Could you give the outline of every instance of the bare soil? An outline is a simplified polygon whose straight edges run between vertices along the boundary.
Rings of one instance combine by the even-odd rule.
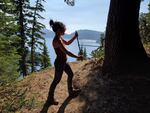
[[[71,66],[74,73],[74,77],[73,81],[74,87],[81,89],[81,93],[75,98],[68,98],[67,83],[67,75],[64,73],[61,81],[56,88],[55,97],[59,103],[57,106],[53,105],[48,108],[48,113],[150,113],[150,73],[141,74],[137,73],[136,75],[130,74],[126,75],[114,76],[112,79],[101,75],[103,60],[87,60],[85,61],[79,61],[70,63]],[[27,100],[27,104],[24,104],[16,113],[40,113],[41,110],[47,98],[50,85],[54,77],[54,68],[52,67],[39,72],[33,74],[18,82],[16,89],[22,89],[26,90],[25,100]]]

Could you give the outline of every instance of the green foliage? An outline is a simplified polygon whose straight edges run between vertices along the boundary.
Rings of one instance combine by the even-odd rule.
[[[95,57],[93,58],[97,58],[101,59],[102,58],[103,60],[104,56],[104,46],[105,36],[103,32],[100,36],[100,45],[102,45],[95,50],[91,52],[91,56]]]
[[[17,15],[16,20],[17,25],[18,23],[18,27],[19,25],[17,35],[19,36],[21,41],[20,40],[20,45],[18,47],[18,52],[21,57],[21,59],[19,61],[19,70],[21,74],[22,76],[23,74],[23,77],[27,75],[28,73],[29,65],[27,61],[27,57],[29,53],[29,48],[27,44],[28,40],[27,29],[28,31],[28,22],[29,18],[28,13],[31,13],[29,12],[30,4],[29,0],[13,0],[15,1],[16,9],[15,14]]]
[[[17,27],[15,23],[16,19],[14,15],[13,14],[13,13],[15,9],[15,7],[12,1],[13,0],[2,0],[4,1],[0,1],[0,11],[1,9],[0,14],[0,21],[1,19],[0,24],[0,28],[1,34],[0,32],[1,36],[2,34],[6,36],[10,36],[15,34],[18,27]]]
[[[83,57],[83,59],[76,59],[79,60],[86,60],[87,58],[87,54],[86,49],[85,47],[83,51],[83,46],[81,46],[80,50],[78,54],[78,55],[82,55]]]
[[[13,0],[2,0],[4,1],[0,1],[0,21],[0,32],[1,30],[0,37],[0,85],[2,85],[2,86],[8,83],[14,82],[19,75],[18,70],[17,72],[18,66],[18,65],[20,57],[17,52],[17,50],[20,40],[18,39],[20,38],[15,35],[18,28],[18,26],[16,24],[16,19],[14,14],[13,13],[15,9],[15,7],[12,1]]]
[[[0,32],[1,30],[0,37],[0,77],[0,81],[6,82],[7,81],[14,80],[20,75],[26,76],[30,71],[32,68],[32,72],[37,70],[35,69],[40,66],[44,63],[45,67],[50,66],[50,60],[46,49],[47,49],[44,44],[43,32],[42,31],[45,27],[41,22],[40,24],[39,19],[45,19],[39,14],[44,11],[44,7],[41,3],[45,0],[35,0],[35,5],[33,6],[30,5],[30,1],[28,0],[2,0],[4,1],[0,1]],[[36,51],[38,50],[39,52]]]
[[[41,57],[42,61],[41,59],[41,67],[42,69],[47,67],[51,66],[50,59],[48,52],[48,51],[45,40],[44,39],[44,44],[43,51]]]
[[[150,5],[149,3],[148,8],[149,6],[148,11],[149,9],[148,13],[141,13],[140,16],[139,20],[140,24],[140,26],[139,24],[141,38],[143,43],[149,43],[150,41]]]
[[[31,27],[29,27],[28,31],[30,39],[29,43],[28,43],[31,48],[31,55],[30,59],[31,63],[31,72],[32,72],[36,71],[36,67],[40,65],[39,64],[40,62],[42,66],[40,67],[45,68],[51,65],[50,62],[50,57],[49,59],[47,48],[45,44],[45,40],[43,36],[44,33],[42,31],[45,27],[46,26],[39,22],[38,23],[39,19],[45,19],[38,13],[45,11],[44,9],[44,5],[43,7],[42,2],[44,2],[44,0],[36,0],[35,5],[36,6],[30,7],[30,20],[28,21]],[[36,55],[37,52],[36,51],[37,49],[35,48],[38,48],[43,51],[42,52],[41,55]],[[43,42],[44,39],[44,44]]]
[[[98,59],[104,58],[104,48],[100,47],[96,49],[97,50],[92,51],[91,55],[95,58],[100,58]]]
[[[80,50],[78,54],[78,55],[82,55],[82,57],[84,53],[82,45],[80,49]],[[77,57],[77,61],[81,60],[82,59],[78,59]]]
[[[10,113],[15,112],[22,108],[23,105],[24,107],[26,100],[25,102],[25,98],[26,97],[22,96],[18,98],[17,98],[11,102],[7,101],[4,106],[3,113]]]
[[[18,61],[18,56],[12,53],[13,54],[9,54],[11,55],[9,56],[0,57],[0,85],[1,85],[11,82],[15,81],[19,75],[18,71],[17,73],[18,64],[15,63]]]
[[[86,48],[84,48],[83,55],[83,59],[86,60],[87,59],[87,55]]]
[[[26,90],[18,89],[17,90],[17,86],[16,83],[10,83],[3,86],[0,86],[0,96],[1,94],[0,99],[0,112],[3,113],[12,113],[12,112],[14,113],[23,107],[26,103],[25,96]]]
[[[16,112],[21,110],[19,109],[25,108],[29,109],[29,110],[34,108],[34,107],[38,105],[38,103],[35,97],[35,95],[31,96],[27,98],[26,95],[26,93],[27,89],[19,89],[20,86],[18,87],[17,83],[12,83],[14,84],[8,84],[2,87],[0,86],[0,112],[5,113],[16,113]]]
[[[13,37],[0,36],[0,83],[1,85],[4,84],[11,82],[16,80],[16,79],[19,75],[18,71],[17,73],[19,56],[16,51],[16,47],[13,46],[15,41],[19,40],[18,39],[18,37],[12,36]]]
[[[32,97],[26,101],[26,107],[28,107],[28,109],[32,109],[35,105],[35,102],[36,100],[34,96]]]
[[[83,46],[81,46],[81,48],[78,54],[79,55],[83,55],[84,51],[83,50]]]

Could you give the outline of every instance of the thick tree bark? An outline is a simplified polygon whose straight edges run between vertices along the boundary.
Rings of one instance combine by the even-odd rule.
[[[143,67],[147,66],[147,64],[148,58],[146,53],[141,42],[139,32],[139,20],[138,22],[140,5],[141,0],[111,0],[109,12],[108,17],[106,32],[105,43],[105,57],[103,67],[103,74],[110,73],[112,74],[134,72],[138,72],[142,71],[141,67]]]

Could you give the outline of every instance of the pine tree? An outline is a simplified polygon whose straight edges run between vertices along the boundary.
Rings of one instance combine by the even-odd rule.
[[[84,54],[83,47],[82,45],[78,54],[79,55],[83,55]],[[80,59],[76,58],[78,59],[76,60],[82,60]]]
[[[29,67],[28,65],[29,65],[27,60],[28,52],[29,54],[29,49],[27,44],[28,38],[27,32],[28,26],[27,27],[28,23],[28,17],[29,19],[28,12],[29,14],[28,10],[29,11],[28,9],[30,8],[29,0],[15,0],[16,5],[17,9],[16,11],[17,15],[17,22],[19,26],[18,33],[17,33],[21,40],[20,43],[18,50],[18,52],[21,57],[20,62],[19,60],[20,67],[19,69],[21,74],[24,76],[22,77],[27,76]]]
[[[48,50],[46,45],[46,41],[44,39],[44,43],[42,55],[41,68],[43,69],[48,67],[51,66],[50,58],[48,54]]]
[[[36,47],[40,46],[44,46],[41,40],[45,40],[44,39],[42,36],[42,34],[44,34],[42,31],[45,27],[46,26],[41,23],[37,21],[40,19],[45,19],[38,13],[41,12],[45,11],[43,6],[42,3],[44,0],[36,0],[36,3],[34,7],[30,7],[31,12],[32,12],[30,16],[31,17],[33,18],[30,20],[29,19],[29,23],[30,23],[32,27],[29,29],[29,33],[31,33],[31,35],[29,35],[31,42],[30,40],[31,52],[31,72],[34,72],[36,70],[36,66],[35,63],[36,65],[35,61],[36,63],[35,58],[36,60],[35,56],[36,57],[35,53]]]
[[[13,46],[15,42],[13,42],[19,38],[14,36],[13,37],[1,36],[0,37],[0,85],[4,85],[5,84],[10,83],[16,80],[19,75],[18,70],[17,72],[19,61],[18,63],[19,57],[18,53],[17,55],[17,50],[15,46]]]
[[[86,48],[84,48],[83,55],[83,59],[86,60],[87,59],[87,55]]]
[[[15,24],[16,20],[15,16],[14,11],[16,8],[11,0],[3,0],[5,1],[0,1],[0,21],[1,19],[0,24],[0,29],[1,33],[0,34],[2,34],[6,36],[16,35],[15,34],[17,29],[17,25]]]
[[[18,56],[16,49],[17,51],[17,46],[19,43],[19,37],[16,36],[15,33],[16,35],[17,26],[15,22],[15,17],[14,13],[15,7],[12,1],[10,0],[0,1],[0,32],[1,30],[0,37],[0,85],[3,85],[8,83],[9,81],[10,83],[12,82],[16,80],[16,79],[19,75],[18,71],[17,73],[18,66],[19,54]]]
[[[101,59],[102,58],[103,60],[104,56],[104,47],[105,37],[104,33],[101,33],[100,36],[100,46],[95,50],[91,52],[91,56],[93,56],[95,58]]]

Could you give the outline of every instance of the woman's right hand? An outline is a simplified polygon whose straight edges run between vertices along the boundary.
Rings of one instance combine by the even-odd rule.
[[[75,35],[75,37],[78,37],[78,32],[76,30]]]
[[[78,58],[78,59],[83,60],[83,55],[79,55]]]

